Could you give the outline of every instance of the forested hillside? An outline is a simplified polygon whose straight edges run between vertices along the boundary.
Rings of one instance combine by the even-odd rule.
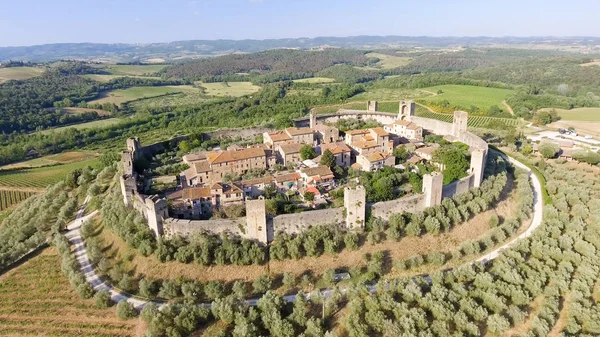
[[[74,102],[91,99],[97,95],[96,82],[74,75],[64,75],[57,72],[49,72],[42,76],[23,81],[10,81],[0,85],[0,132],[9,133],[16,131],[32,131],[39,127],[43,128],[66,123],[60,113],[56,113],[53,109],[46,109],[53,107],[53,104],[66,98]]]
[[[170,78],[180,78],[197,80],[204,79],[204,80],[225,75],[233,75],[241,73],[252,73],[262,75],[285,75],[283,79],[289,79],[309,77],[326,68],[336,64],[366,65],[368,61],[364,51],[340,49],[328,49],[321,51],[279,50],[275,50],[252,54],[237,54],[205,59],[177,64],[164,70],[163,74]]]

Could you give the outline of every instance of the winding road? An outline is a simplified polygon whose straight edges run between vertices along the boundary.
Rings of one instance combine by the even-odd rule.
[[[87,254],[83,239],[80,234],[80,228],[82,224],[96,215],[98,211],[95,211],[87,215],[83,215],[90,198],[88,197],[79,211],[76,220],[71,223],[67,226],[68,231],[66,237],[74,248],[74,254],[81,267],[81,270],[87,280],[93,287],[95,291],[108,290],[114,303],[122,300],[126,300],[139,310],[149,302],[121,292],[115,289],[109,284],[103,281],[101,277],[97,275]],[[529,237],[542,224],[543,204],[541,183],[535,174],[528,167],[517,160],[502,154],[503,157],[514,165],[528,172],[533,185],[534,199],[533,216],[530,226],[522,233],[507,243],[486,254],[471,262],[487,262],[496,258],[506,249],[511,247],[518,241]],[[333,294],[333,290],[326,289],[321,291],[324,298],[328,298]],[[257,304],[259,297],[246,300],[249,305],[253,306]],[[283,298],[289,302],[295,301],[295,295],[288,295]],[[370,292],[376,291],[376,285],[372,285],[367,287]],[[160,307],[166,303],[153,301],[153,303]],[[204,303],[203,306],[209,307],[211,303]]]

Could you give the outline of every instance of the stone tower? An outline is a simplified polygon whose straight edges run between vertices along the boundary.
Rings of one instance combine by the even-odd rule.
[[[399,105],[399,113],[397,118],[398,120],[402,120],[411,121],[415,111],[415,102],[411,100],[407,101],[401,101]]]
[[[146,216],[147,218],[148,225],[153,231],[156,237],[160,237],[163,233],[163,220],[168,218],[168,206],[167,202],[165,198],[161,198],[157,195],[153,195],[153,196],[146,198],[145,201],[147,212]]]
[[[362,186],[358,186],[355,188],[346,187],[344,190],[344,202],[346,227],[350,230],[363,230],[365,225],[366,217],[366,189]]]
[[[126,174],[132,175],[133,173],[133,157],[131,156],[131,152],[127,151],[122,151],[121,154],[121,165],[123,168],[123,173]]]
[[[128,207],[132,206],[132,199],[135,193],[136,189],[136,183],[135,178],[128,174],[123,174],[120,178],[121,191],[122,193],[124,204]]]
[[[246,200],[246,232],[248,237],[256,240],[264,244],[268,243],[268,231],[266,218],[266,214],[265,201],[263,197],[259,197],[258,199],[254,200]]]
[[[425,196],[425,200],[424,207],[430,207],[442,204],[441,203],[442,198],[443,180],[443,175],[438,172],[434,172],[423,176],[422,190]]]
[[[137,137],[131,137],[126,140],[127,151],[131,154],[132,159],[134,160],[138,158],[140,154],[139,149],[141,148],[139,138]]]
[[[485,150],[479,149],[475,149],[471,152],[470,171],[473,175],[473,187],[479,187],[483,181],[483,177],[486,159],[487,154]]]
[[[468,113],[464,111],[455,111],[454,114],[453,118],[452,131],[452,136],[453,136],[458,139],[462,139],[467,130]]]
[[[374,112],[378,111],[378,102],[376,101],[368,101],[367,104],[367,111]]]
[[[317,125],[316,120],[316,114],[314,110],[312,109],[310,110],[309,121],[309,127],[312,129],[314,129],[316,126]]]

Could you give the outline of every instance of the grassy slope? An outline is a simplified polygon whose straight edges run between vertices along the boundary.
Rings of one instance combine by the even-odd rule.
[[[202,86],[205,90],[206,94],[210,96],[232,96],[237,97],[246,95],[254,93],[260,90],[260,87],[252,84],[251,82],[226,82],[204,83],[198,83],[198,85]]]
[[[51,165],[62,164],[66,164],[89,160],[95,158],[97,155],[93,153],[85,151],[72,151],[58,154],[50,155],[25,161],[11,164],[3,166],[0,166],[0,170],[6,170],[24,168],[32,168]]]
[[[576,108],[571,110],[561,109],[555,109],[558,114],[563,120],[576,121],[600,121],[600,108]],[[542,109],[548,111],[552,109]]]
[[[118,118],[108,118],[104,119],[72,125],[38,131],[43,134],[47,134],[53,132],[61,132],[69,128],[74,128],[79,130],[93,128],[97,128],[104,127],[112,125],[117,124],[122,120]]]
[[[23,80],[39,76],[45,71],[41,68],[31,67],[12,67],[10,68],[0,68],[0,83],[10,80]]]
[[[335,79],[331,78],[323,77],[311,77],[313,78],[308,78],[293,80],[293,82],[304,83],[314,83],[312,84],[328,83],[335,82]]]
[[[122,103],[142,98],[158,96],[170,93],[191,92],[199,92],[200,90],[191,86],[182,85],[180,86],[159,86],[137,87],[130,87],[132,88],[114,90],[103,93],[101,98],[89,102],[91,103],[113,103],[118,105]]]
[[[412,59],[408,57],[403,57],[395,56],[384,54],[371,52],[371,53],[366,54],[367,57],[371,57],[380,59],[380,61],[373,65],[368,67],[361,67],[361,69],[373,70],[390,69],[399,67],[407,65]]]
[[[436,94],[441,89],[443,93],[424,98],[425,101],[436,101],[448,100],[451,104],[459,106],[468,107],[472,105],[486,109],[494,105],[502,107],[501,103],[507,96],[513,92],[512,90],[474,86],[458,85],[441,85],[422,89]]]
[[[27,169],[19,169],[7,171],[0,171],[0,186],[11,187],[21,187],[44,188],[65,178],[66,175],[73,170],[89,166],[95,167],[99,164],[98,159],[92,159],[83,161],[60,165]]]

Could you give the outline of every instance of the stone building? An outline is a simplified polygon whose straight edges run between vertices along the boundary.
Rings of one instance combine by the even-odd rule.
[[[405,138],[410,141],[421,141],[423,138],[423,129],[419,126],[412,122],[407,120],[397,120],[392,123],[384,126],[384,130],[399,137]]]
[[[327,150],[331,151],[334,156],[336,165],[342,167],[349,167],[352,163],[352,149],[346,144],[342,142],[335,142],[337,143],[321,144],[319,147],[321,157]]]
[[[296,164],[302,161],[300,151],[306,144],[298,143],[291,143],[289,144],[284,144],[278,145],[275,151],[276,153],[277,163],[287,166],[289,164]]]
[[[360,168],[360,170],[369,172],[376,171],[386,166],[395,166],[395,158],[392,154],[384,153],[378,151],[372,153],[356,156],[356,168]]]

